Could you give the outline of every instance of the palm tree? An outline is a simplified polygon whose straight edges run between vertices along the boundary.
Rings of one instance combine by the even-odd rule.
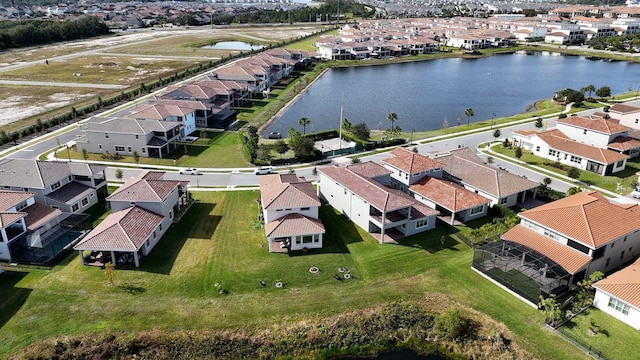
[[[306,132],[306,126],[310,124],[310,120],[308,118],[304,117],[303,117],[299,119],[299,123],[303,128],[303,134],[307,133]]]
[[[470,119],[470,118],[474,116],[474,113],[472,108],[468,108],[464,111],[464,115],[467,117],[467,125],[469,125]]]
[[[590,84],[581,89],[581,90],[583,93],[586,92],[588,93],[588,96],[586,97],[590,98],[592,92],[596,91],[596,89],[594,85]]]
[[[398,119],[398,117],[396,113],[392,112],[388,114],[387,119],[391,122],[391,126],[390,128],[392,136],[394,135],[395,126],[394,125],[395,121],[399,120]]]

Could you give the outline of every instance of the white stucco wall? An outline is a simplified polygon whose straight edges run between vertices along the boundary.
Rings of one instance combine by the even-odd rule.
[[[349,218],[351,221],[363,229],[369,232],[369,209],[370,205],[362,199],[352,193],[328,177],[321,173],[320,174],[320,181],[318,185],[319,193],[322,198],[326,200],[329,204]]]
[[[607,144],[611,143],[611,138],[618,136],[622,134],[616,134],[613,136],[606,134],[586,129],[579,128],[574,126],[569,126],[565,124],[561,123],[557,123],[557,129],[562,132],[570,138],[576,141],[590,145],[602,148],[606,148]]]
[[[319,217],[319,212],[318,207],[311,207],[307,210],[301,210],[301,208],[279,209],[269,209],[263,212],[264,222],[267,223],[274,221],[286,215],[294,213],[303,215],[311,218],[318,219]]]
[[[611,316],[631,326],[636,330],[640,330],[640,312],[637,308],[630,306],[628,315],[626,315],[619,311],[609,306],[609,302],[611,297],[610,295],[596,288],[596,293],[594,299],[593,305],[597,308]]]

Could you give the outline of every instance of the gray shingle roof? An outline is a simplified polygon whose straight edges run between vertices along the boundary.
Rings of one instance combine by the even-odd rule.
[[[42,189],[68,176],[72,175],[68,162],[50,161],[43,161],[20,159],[5,159],[0,164],[0,185],[5,186],[13,186],[18,187]]]

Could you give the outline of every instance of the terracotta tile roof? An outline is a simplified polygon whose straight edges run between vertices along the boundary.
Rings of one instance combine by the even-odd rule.
[[[556,121],[560,124],[564,124],[576,127],[583,129],[587,129],[609,135],[621,133],[629,130],[630,128],[619,124],[615,122],[602,118],[597,118],[591,119],[586,117],[576,116],[570,116],[563,119],[559,119]]]
[[[396,147],[391,153],[393,157],[383,159],[382,162],[410,174],[428,171],[442,167],[442,165],[437,161],[401,147]]]
[[[539,132],[536,130],[526,130],[522,129],[520,130],[514,130],[513,133],[529,137],[529,136],[537,134]]]
[[[25,212],[0,212],[0,227],[3,228],[8,226],[27,215]]]
[[[473,192],[467,190],[463,187],[452,182],[430,177],[426,177],[421,179],[414,184],[410,186],[410,190],[428,199],[450,211],[457,212],[490,203],[490,200]]]
[[[371,161],[366,162],[348,165],[346,168],[361,176],[372,178],[383,176],[390,175],[392,172],[383,166]]]
[[[443,169],[447,176],[451,177],[468,186],[491,195],[496,198],[503,198],[524,191],[536,188],[539,184],[525,178],[485,164],[470,148],[461,148],[449,151],[447,154],[435,157],[439,162],[443,164]]]
[[[501,236],[502,239],[523,245],[545,256],[562,267],[568,272],[574,274],[579,271],[592,260],[588,255],[553,240],[545,236],[518,224]]]
[[[52,208],[48,206],[39,203],[35,203],[23,210],[27,213],[27,217],[25,219],[25,223],[29,231],[33,231],[44,225],[44,224],[62,214],[61,210]]]
[[[332,166],[318,168],[319,172],[330,178],[372,205],[381,211],[393,211],[411,206],[418,201],[414,200],[407,196],[398,195],[398,194],[369,178],[361,176],[350,170],[344,167]]]
[[[640,259],[630,265],[624,268],[595,283],[593,286],[626,303],[637,308],[640,308]]]
[[[556,132],[544,131],[537,134],[538,138],[547,144],[552,149],[559,150],[566,153],[571,154],[603,164],[612,164],[629,158],[629,156],[613,151],[592,146],[575,141],[566,137],[558,136]]]
[[[315,219],[299,214],[293,213],[282,217],[265,225],[266,237],[281,237],[325,233],[325,229],[320,220]]]
[[[621,113],[622,114],[640,112],[640,107],[632,106],[634,105],[622,104],[614,104],[614,105],[610,107],[609,112]]]
[[[315,190],[312,184],[303,180],[292,174],[272,174],[270,175],[262,175],[260,178],[261,204],[264,209],[282,209],[308,207],[319,207],[320,203]]]
[[[21,202],[26,200],[35,196],[35,193],[30,193],[14,191],[0,191],[0,211],[6,211],[9,209],[14,207]]]
[[[147,239],[159,225],[164,220],[162,216],[136,206],[113,213],[108,216],[74,247],[74,250],[113,251],[126,251],[130,252],[139,250]]]
[[[591,192],[582,192],[526,211],[519,214],[520,217],[532,221],[581,243],[591,248],[595,249],[640,228],[640,206],[621,206],[611,203],[598,192]]]
[[[628,137],[623,136],[619,136],[614,139],[607,146],[608,148],[613,149],[621,152],[630,150],[636,148],[640,148],[640,141],[636,139]]]
[[[158,172],[148,172],[141,175],[143,177],[133,177],[129,179],[113,193],[107,197],[107,201],[149,201],[156,202],[164,200],[173,190],[176,187],[182,183],[180,181],[170,180],[155,179],[159,175]],[[144,178],[148,176],[154,179],[152,179]]]

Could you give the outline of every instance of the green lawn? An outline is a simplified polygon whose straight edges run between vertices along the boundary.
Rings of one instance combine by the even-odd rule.
[[[226,131],[224,132],[207,132],[207,136],[198,140],[194,144],[180,145],[178,148],[163,159],[142,157],[139,158],[139,165],[155,165],[185,167],[216,168],[226,168],[249,167],[253,166],[244,158],[242,146],[238,133],[234,131]],[[120,162],[128,166],[136,166],[132,156],[125,156],[120,160],[106,160],[102,158],[102,154],[90,154],[88,156],[88,160],[99,161]],[[61,159],[67,159],[68,157],[72,159],[83,160],[83,154],[74,148],[69,151],[65,148],[57,152],[57,157]],[[196,132],[193,136],[200,136],[200,132]]]
[[[636,358],[640,352],[640,343],[638,340],[638,331],[628,325],[601,311],[595,308],[590,308],[559,328],[559,331],[587,345],[593,346],[593,352],[601,352],[606,358],[613,359],[629,359]],[[591,335],[588,330],[593,320],[602,330],[596,335]]]
[[[640,157],[628,159],[625,170],[608,176],[603,176],[584,170],[580,170],[580,176],[578,180],[607,190],[621,194],[625,194],[631,192],[633,188],[632,184],[638,181],[638,177],[636,174],[640,169]],[[550,166],[554,161],[537,156],[528,151],[524,151],[520,160],[526,162],[527,165],[534,165],[542,168],[552,174],[558,174],[566,176],[566,171]],[[492,146],[492,150],[515,160],[515,148],[505,148],[500,144]],[[618,190],[618,184],[622,187]]]
[[[536,310],[499,288],[470,269],[472,249],[456,240],[456,229],[441,226],[424,234],[409,237],[396,244],[380,244],[326,205],[321,208],[321,217],[327,230],[324,249],[302,254],[269,254],[263,230],[256,226],[258,191],[194,193],[198,200],[179,224],[170,229],[139,269],[116,269],[114,287],[108,285],[101,269],[82,266],[76,254],[71,255],[51,271],[7,272],[0,276],[0,293],[9,295],[0,297],[0,358],[5,358],[21,347],[41,338],[114,330],[138,331],[154,329],[199,329],[252,328],[315,319],[398,299],[413,300],[423,299],[427,293],[441,293],[504,324],[516,334],[514,341],[540,359],[588,359],[585,355],[542,326],[542,316]],[[350,271],[353,279],[338,281],[332,277],[340,266]],[[226,295],[219,294],[215,287],[216,282],[229,291]],[[321,270],[315,275],[307,270],[315,265]],[[276,280],[286,284],[282,290],[274,286]],[[447,239],[444,247],[439,243],[442,235]],[[442,304],[442,311],[450,306],[450,302]],[[266,281],[266,287],[259,286],[260,280]]]

